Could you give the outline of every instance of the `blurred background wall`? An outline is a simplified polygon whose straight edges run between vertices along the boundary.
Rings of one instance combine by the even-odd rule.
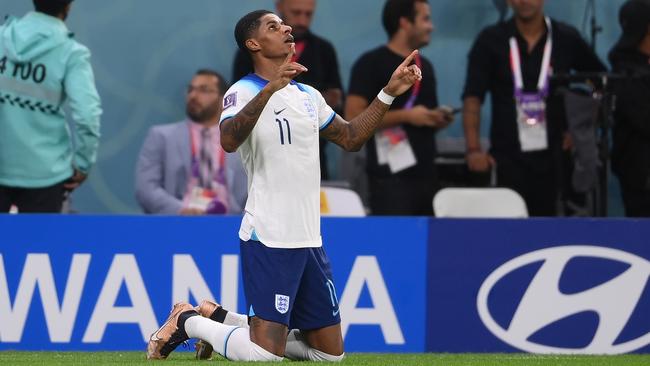
[[[98,163],[92,171],[89,180],[74,195],[73,208],[82,213],[140,213],[134,198],[134,169],[138,153],[148,128],[154,124],[174,122],[184,118],[184,89],[195,70],[202,67],[214,68],[230,79],[236,45],[233,36],[234,23],[246,12],[261,8],[274,10],[274,0],[242,0],[236,1],[214,0],[114,0],[108,1],[76,0],[67,23],[77,39],[89,47],[93,54],[92,60],[103,105],[102,132]],[[433,63],[437,73],[440,103],[455,106],[461,106],[460,94],[464,83],[467,54],[475,37],[483,27],[498,21],[499,14],[492,0],[430,0],[435,30],[431,44],[422,51]],[[347,88],[351,66],[362,53],[385,42],[386,38],[380,20],[383,0],[319,0],[312,31],[330,40],[337,49],[343,82]],[[596,19],[603,28],[597,39],[597,52],[603,60],[620,34],[617,11],[625,0],[596,0]],[[590,39],[588,0],[546,0],[547,15],[577,27],[586,39]],[[4,0],[0,6],[0,15],[22,15],[33,8],[30,0]],[[610,216],[623,215],[616,181],[610,180]],[[459,117],[454,124],[439,137],[457,138],[463,136]],[[487,137],[489,112],[485,109],[482,127],[483,135]],[[329,151],[333,157],[331,165],[337,165],[337,149],[332,147]]]

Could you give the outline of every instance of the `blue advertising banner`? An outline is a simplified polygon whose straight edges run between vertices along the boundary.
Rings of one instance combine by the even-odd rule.
[[[428,278],[428,323],[427,352],[507,352],[612,354],[634,352],[650,353],[650,224],[649,220],[545,219],[511,220],[440,220],[431,221]]]
[[[28,216],[0,215],[0,350],[143,350],[150,334],[165,320],[173,303],[180,301],[195,303],[205,298],[218,300],[225,308],[244,312],[245,306],[240,271],[238,230],[240,217],[195,217],[191,218],[140,216]],[[422,352],[425,348],[426,267],[429,219],[368,219],[324,219],[322,229],[325,247],[332,264],[347,351],[400,352]]]
[[[379,218],[345,219],[325,218],[322,227],[325,249],[331,259],[347,352],[510,352],[611,354],[633,352],[650,352],[650,226],[648,221],[620,220],[531,219],[525,220],[441,220],[422,218]],[[143,350],[149,335],[165,320],[173,302],[184,301],[195,303],[205,298],[218,300],[226,308],[244,312],[245,301],[241,287],[237,217],[196,217],[192,218],[137,216],[0,216],[0,350]]]

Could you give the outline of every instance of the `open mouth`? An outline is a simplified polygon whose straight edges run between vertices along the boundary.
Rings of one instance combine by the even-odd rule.
[[[289,35],[285,41],[285,43],[295,43],[294,38],[292,35]]]

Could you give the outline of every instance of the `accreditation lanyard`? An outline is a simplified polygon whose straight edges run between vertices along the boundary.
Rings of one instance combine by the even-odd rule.
[[[421,80],[416,80],[416,82],[414,83],[412,91],[410,96],[403,108],[406,109],[412,109],[415,104],[415,102],[420,93],[421,89]],[[415,63],[417,67],[421,70],[422,68],[422,62],[421,57],[419,54],[415,54]]]
[[[197,156],[197,145],[191,124],[191,122],[188,122],[188,126],[190,138],[191,150],[191,169],[193,178],[200,180],[200,167],[199,160]],[[225,163],[225,153],[222,149],[216,148],[218,157],[219,165],[218,169],[215,170],[215,177],[210,177],[216,179],[216,181],[222,184],[225,184],[225,175],[224,171]]]
[[[395,145],[402,141],[406,140],[407,138],[406,132],[404,130],[401,126],[397,126],[385,129],[383,133],[390,141],[391,145]],[[407,101],[403,107],[403,109],[409,109],[413,108],[421,90],[421,80],[417,80],[414,84],[410,95]],[[415,59],[415,63],[419,69],[421,69],[422,63],[421,56],[418,54],[416,54]]]
[[[537,95],[542,98],[544,98],[548,95],[549,85],[549,78],[551,62],[552,46],[552,27],[550,19],[546,16],[545,20],[547,27],[547,37],[542,62],[537,88]],[[523,81],[520,55],[518,43],[516,37],[510,37],[510,62],[515,86],[515,97],[519,102],[524,95],[524,85]]]

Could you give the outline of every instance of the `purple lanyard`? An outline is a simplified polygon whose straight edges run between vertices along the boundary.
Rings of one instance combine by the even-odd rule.
[[[545,20],[547,27],[547,36],[541,68],[538,82],[536,95],[543,98],[548,95],[549,85],[549,78],[551,66],[552,42],[552,28],[550,19],[546,16]],[[524,86],[521,68],[520,52],[516,38],[514,36],[509,39],[510,47],[510,62],[514,81],[515,97],[518,101],[521,100],[524,94]]]
[[[406,109],[412,109],[415,104],[415,102],[420,93],[421,87],[421,80],[417,80],[414,84],[413,87],[412,92],[403,108]],[[418,53],[415,57],[415,64],[416,64],[418,68],[422,69],[422,64],[421,57]]]

